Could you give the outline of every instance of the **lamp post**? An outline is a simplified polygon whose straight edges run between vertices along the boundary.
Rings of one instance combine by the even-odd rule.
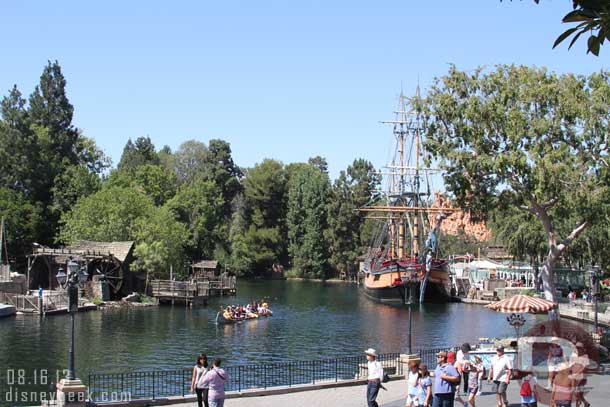
[[[590,276],[591,294],[593,298],[594,302],[594,332],[597,333],[598,331],[598,299],[600,292],[600,288],[599,284],[600,278],[599,267],[593,266],[589,272]]]
[[[78,263],[70,259],[67,264],[67,275],[61,267],[56,276],[58,282],[62,289],[67,289],[68,297],[68,311],[70,315],[70,342],[68,359],[68,368],[66,377],[57,384],[58,393],[57,398],[60,406],[67,405],[75,406],[84,405],[84,400],[85,388],[80,380],[76,378],[74,358],[74,349],[75,313],[78,312],[78,292],[79,288],[83,288],[87,280],[88,275],[85,268],[81,268]]]

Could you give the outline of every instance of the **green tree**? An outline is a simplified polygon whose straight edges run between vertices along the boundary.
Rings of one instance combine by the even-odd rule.
[[[259,274],[266,272],[275,263],[286,259],[287,254],[286,221],[286,174],[282,162],[266,159],[261,163],[256,164],[254,168],[248,170],[244,182],[244,194],[249,212],[249,218],[250,222],[244,238],[245,244],[252,254],[252,265],[254,273]]]
[[[283,228],[285,223],[286,175],[283,164],[277,160],[265,159],[262,163],[256,164],[255,167],[249,170],[244,181],[244,194],[252,211],[252,221],[258,227]]]
[[[571,36],[573,36],[568,48],[570,49],[582,34],[589,34],[587,45],[587,53],[592,53],[597,56],[599,55],[600,47],[607,39],[610,39],[610,3],[606,0],[572,0],[573,10],[566,14],[561,21],[564,23],[579,23],[574,27],[568,29],[557,38],[552,48],[554,48]],[[541,1],[533,0],[537,4]]]
[[[287,219],[288,239],[289,243],[288,251],[292,259],[293,267],[304,275],[313,276],[317,278],[325,278],[328,267],[328,254],[324,233],[327,227],[327,208],[330,190],[330,184],[327,174],[312,165],[307,165],[290,179],[288,187],[288,200]]]
[[[246,238],[246,234],[248,230],[250,222],[249,211],[246,200],[242,193],[234,198],[232,205],[232,216],[229,230],[230,254],[228,268],[239,276],[251,275],[253,271],[254,260]]]
[[[467,73],[452,67],[447,75],[436,80],[424,101],[413,100],[415,107],[421,111],[426,130],[426,147],[441,163],[445,171],[445,185],[455,196],[457,204],[477,217],[483,218],[502,203],[529,212],[540,222],[548,247],[541,273],[546,298],[555,302],[554,264],[575,239],[607,212],[608,192],[601,163],[605,162],[605,135],[608,129],[608,112],[610,108],[610,87],[607,73],[601,72],[584,77],[571,74],[557,75],[543,69],[503,65],[490,72],[480,69]],[[561,219],[571,219],[575,222],[568,225]]]
[[[121,169],[113,170],[107,180],[107,185],[133,188],[141,192],[150,197],[157,206],[161,206],[169,200],[175,195],[177,187],[177,180],[175,173],[167,169],[160,165],[146,164],[142,164],[135,168]]]
[[[69,212],[64,214],[61,221],[62,225],[59,236],[60,243],[72,244],[79,240],[110,241],[135,241],[137,254],[134,266],[136,270],[142,270],[151,264],[155,265],[155,270],[149,270],[165,277],[169,271],[169,266],[173,265],[177,270],[184,267],[186,261],[185,250],[188,244],[188,233],[184,225],[177,221],[172,211],[163,207],[156,207],[151,198],[133,189],[111,186],[78,201]]]
[[[357,257],[365,252],[365,248],[370,242],[372,235],[372,224],[357,210],[370,200],[373,193],[379,186],[380,177],[371,163],[363,159],[356,159],[345,171],[341,171],[333,186],[328,210],[329,227],[327,233],[327,237],[330,243],[331,262],[334,268],[341,273],[352,273],[357,263]]]
[[[206,162],[206,158],[208,154],[208,150],[204,143],[194,140],[188,140],[181,144],[173,157],[175,169],[179,182],[187,182],[204,173],[204,169]]]
[[[29,116],[26,107],[26,100],[22,98],[21,92],[14,86],[8,95],[3,98],[0,104],[1,108],[0,112],[2,120],[0,120],[0,186],[10,188],[20,192],[32,199],[39,188],[40,179],[37,175],[40,156],[40,149],[34,133],[30,128]]]
[[[326,158],[320,156],[317,156],[309,158],[308,163],[310,165],[318,169],[322,172],[328,174],[328,164]]]
[[[5,236],[7,245],[8,255],[17,259],[18,266],[22,267],[25,265],[26,255],[30,253],[32,248],[31,244],[36,241],[38,236],[40,236],[41,218],[42,213],[41,208],[33,204],[19,192],[6,188],[0,188],[0,221],[3,217],[5,221]]]
[[[121,170],[131,170],[145,164],[159,165],[160,163],[159,157],[155,151],[155,147],[149,136],[144,137],[142,136],[136,139],[135,144],[130,138],[125,146],[119,163],[117,168]]]
[[[221,191],[214,182],[197,179],[181,185],[176,195],[167,203],[167,207],[175,214],[176,218],[186,226],[190,237],[191,257],[195,259],[208,259],[213,257],[216,246],[221,239],[219,235],[221,226],[223,222],[223,199]]]

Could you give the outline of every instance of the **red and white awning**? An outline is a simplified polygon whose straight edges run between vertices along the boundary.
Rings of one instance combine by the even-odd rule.
[[[524,295],[516,295],[509,298],[487,305],[486,307],[499,312],[508,313],[545,313],[555,308],[556,304],[547,300]]]

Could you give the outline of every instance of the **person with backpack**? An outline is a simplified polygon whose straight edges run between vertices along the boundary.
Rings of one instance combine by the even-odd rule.
[[[208,387],[199,387],[198,385],[201,380],[202,382],[202,377],[206,375],[209,370],[207,356],[204,354],[200,354],[197,359],[197,362],[193,369],[193,372],[191,382],[191,392],[196,392],[197,397],[198,407],[208,407]]]
[[[522,407],[537,407],[537,402],[538,398],[537,393],[537,379],[532,373],[528,373],[522,380],[520,391],[520,395],[521,399]]]
[[[215,359],[212,363],[212,367],[208,373],[201,378],[199,386],[202,387],[209,387],[208,401],[210,407],[223,407],[225,398],[225,383],[229,380],[229,376],[224,369],[220,368],[221,363],[221,359]]]

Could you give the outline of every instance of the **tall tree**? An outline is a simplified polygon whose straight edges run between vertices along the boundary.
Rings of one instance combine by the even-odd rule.
[[[287,220],[288,238],[289,244],[288,249],[294,268],[304,275],[313,276],[317,278],[325,278],[328,270],[328,254],[324,234],[327,227],[327,210],[330,188],[330,184],[327,174],[312,165],[307,165],[290,179],[288,187],[288,199]]]
[[[155,147],[149,136],[144,137],[142,136],[136,139],[135,144],[130,138],[125,146],[119,163],[117,167],[118,169],[127,170],[135,169],[139,166],[148,164],[157,165],[161,163],[155,149]]]
[[[415,99],[415,107],[422,111],[427,136],[426,147],[443,164],[447,189],[454,194],[458,205],[479,217],[484,217],[502,202],[531,213],[539,221],[549,248],[541,272],[545,294],[548,300],[556,301],[554,265],[567,248],[591,225],[607,212],[608,184],[603,177],[606,172],[600,163],[606,162],[606,135],[609,127],[610,95],[609,75],[605,72],[584,76],[569,74],[557,75],[540,68],[501,65],[489,73],[481,69],[466,73],[451,67],[449,73],[436,81],[421,104]],[[576,221],[567,226],[559,220],[568,218]]]
[[[219,235],[221,226],[223,222],[223,198],[220,190],[214,182],[195,179],[188,183],[181,185],[176,195],[167,204],[168,209],[174,212],[176,218],[186,226],[189,232],[191,249],[190,254],[193,259],[209,259],[213,257],[216,246],[221,239]]]
[[[356,159],[345,171],[341,171],[333,186],[331,199],[329,205],[329,228],[327,234],[330,242],[331,262],[338,271],[349,274],[353,271],[356,265],[358,256],[363,253],[370,240],[371,231],[366,218],[357,210],[370,200],[373,193],[379,186],[380,176],[375,170],[371,163],[363,159]]]
[[[178,179],[181,182],[187,182],[200,175],[204,172],[208,150],[204,143],[194,140],[189,140],[182,143],[174,155],[174,164]]]
[[[111,241],[121,241],[134,240],[136,244],[135,253],[136,261],[134,267],[139,270],[144,270],[148,267],[153,267],[158,276],[167,276],[171,264],[178,270],[186,264],[185,249],[188,244],[188,234],[184,225],[177,221],[173,212],[164,207],[156,207],[151,198],[131,188],[111,186],[78,201],[71,210],[62,216],[62,227],[58,239],[60,243],[71,244],[78,240]]]
[[[250,214],[250,223],[245,235],[245,242],[252,254],[254,272],[259,274],[268,271],[275,262],[279,262],[286,259],[287,252],[286,237],[286,221],[285,217],[286,203],[286,174],[282,163],[271,159],[265,159],[262,163],[256,164],[254,168],[248,170],[244,182],[244,194]]]

